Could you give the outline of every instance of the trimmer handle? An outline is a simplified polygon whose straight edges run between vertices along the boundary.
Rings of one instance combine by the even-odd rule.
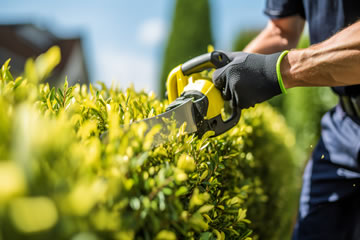
[[[232,54],[227,54],[221,51],[212,51],[214,52],[204,54],[196,57],[182,64],[181,69],[184,75],[188,75],[206,70],[206,69],[215,68],[215,69],[220,68],[226,65],[232,61],[233,59],[231,55]]]
[[[194,58],[182,64],[181,69],[184,75],[188,75],[206,70],[207,69],[213,68],[217,69],[223,67],[232,61],[234,58],[231,53],[227,53],[220,51],[212,51],[214,52],[204,54]],[[224,121],[220,115],[214,118],[208,120],[208,125],[211,129],[205,129],[204,134],[208,130],[212,129],[215,133],[215,137],[227,131],[236,125],[240,119],[241,113],[240,109],[238,109],[235,106],[232,110],[232,114],[229,118]],[[199,134],[202,135],[202,133]]]
[[[240,109],[236,108],[232,108],[232,113],[230,117],[224,121],[220,115],[218,120],[217,123],[216,127],[212,130],[216,131],[214,137],[226,132],[236,125],[239,121],[240,119],[241,113]]]
[[[241,111],[235,106],[233,106],[232,115],[224,121],[221,116],[221,110],[224,105],[224,101],[219,90],[214,85],[212,82],[206,79],[197,78],[189,83],[189,79],[194,73],[198,73],[208,69],[217,69],[225,66],[231,62],[234,58],[233,54],[220,51],[214,51],[196,57],[173,69],[170,73],[167,80],[167,87],[168,99],[170,103],[174,103],[181,96],[193,97],[195,106],[199,113],[200,118],[198,120],[198,130],[197,134],[201,136],[208,131],[215,131],[215,137],[227,131],[236,125],[240,119]],[[205,108],[206,112],[202,112]]]

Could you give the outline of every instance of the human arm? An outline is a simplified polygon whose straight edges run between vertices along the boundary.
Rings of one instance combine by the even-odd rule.
[[[329,39],[305,49],[297,50],[291,50],[281,63],[281,74],[285,88],[291,88],[301,86],[342,86],[360,84],[360,21],[359,21],[339,32]]]
[[[303,18],[298,15],[288,17],[276,19],[270,19],[267,25],[258,36],[247,45],[243,51],[250,53],[269,54],[282,51],[287,49],[291,49],[296,47],[302,33],[304,27],[305,21]]]
[[[281,61],[279,61],[280,52],[271,55],[253,54],[243,52],[233,53],[234,60],[224,67],[215,71],[213,76],[213,80],[216,87],[220,89],[225,99],[233,102],[234,107],[243,108],[247,108],[256,104],[267,100],[287,90],[284,89],[299,86],[342,86],[360,84],[360,21],[345,29],[326,41],[303,50],[291,50],[287,56]],[[282,84],[286,87],[281,88]]]

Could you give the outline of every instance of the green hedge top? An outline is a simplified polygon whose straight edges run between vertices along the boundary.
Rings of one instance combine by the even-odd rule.
[[[289,201],[294,195],[294,165],[290,151],[295,139],[287,129],[282,118],[267,105],[261,105],[254,109],[243,111],[240,123],[224,135],[209,139],[207,134],[201,140],[192,135],[184,135],[181,130],[172,128],[167,142],[154,148],[152,142],[158,127],[146,132],[147,126],[140,123],[125,127],[121,125],[161,113],[165,110],[167,102],[158,100],[154,95],[135,91],[131,88],[122,91],[114,87],[108,89],[103,83],[98,87],[81,85],[69,86],[66,81],[62,89],[50,88],[48,84],[38,83],[51,71],[59,58],[59,49],[55,47],[35,60],[28,60],[23,76],[14,80],[10,72],[9,61],[4,64],[0,73],[0,239],[176,239],[229,239],[273,239],[288,234],[294,210]],[[107,130],[109,135],[105,140],[101,140],[100,135]]]

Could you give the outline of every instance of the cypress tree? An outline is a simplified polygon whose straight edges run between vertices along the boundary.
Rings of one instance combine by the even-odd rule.
[[[210,12],[210,8],[208,0],[177,0],[171,29],[164,55],[163,60],[162,74],[160,80],[160,96],[164,98],[166,90],[166,82],[169,72],[178,65],[196,56],[207,52],[207,47],[209,44],[213,44],[213,40],[211,31]]]

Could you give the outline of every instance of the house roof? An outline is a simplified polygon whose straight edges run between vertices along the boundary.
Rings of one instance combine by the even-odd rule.
[[[48,31],[32,24],[6,24],[4,25],[0,25],[0,48],[5,49],[20,58],[22,57],[23,61],[29,58],[34,58],[46,51],[52,46],[56,45],[60,47],[61,51],[61,56],[62,58],[60,63],[53,71],[54,74],[59,73],[63,71],[75,47],[80,47],[84,64],[86,66],[85,58],[84,58],[81,39],[80,37],[68,38],[60,38]],[[86,75],[85,78],[88,79],[88,73],[87,69],[83,69]]]

